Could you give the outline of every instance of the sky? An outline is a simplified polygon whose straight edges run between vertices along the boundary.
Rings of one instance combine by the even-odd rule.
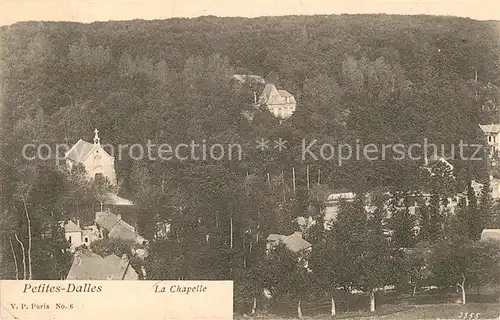
[[[0,0],[0,25],[8,25],[20,21],[68,21],[89,22],[98,21],[143,19],[147,20],[177,17],[195,17],[207,15],[213,15],[222,17],[233,16],[253,17],[260,16],[303,14],[379,13],[396,14],[419,14],[442,15],[465,17],[480,20],[500,20],[500,0],[195,0],[56,0]]]

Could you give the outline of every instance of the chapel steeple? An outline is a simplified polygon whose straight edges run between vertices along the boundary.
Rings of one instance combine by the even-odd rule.
[[[95,135],[94,136],[94,145],[100,145],[100,138],[98,136],[98,130],[97,127],[94,131]]]

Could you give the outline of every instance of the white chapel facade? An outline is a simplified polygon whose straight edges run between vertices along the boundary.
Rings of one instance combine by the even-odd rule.
[[[98,175],[108,179],[113,186],[117,186],[117,180],[114,165],[114,157],[104,150],[104,149],[101,145],[97,129],[95,129],[94,134],[93,144],[80,139],[65,155],[67,164],[70,169],[77,163],[81,163],[85,169],[86,172],[89,179],[95,179]]]

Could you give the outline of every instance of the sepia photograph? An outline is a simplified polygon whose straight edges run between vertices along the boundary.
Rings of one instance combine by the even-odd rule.
[[[216,319],[377,319],[500,319],[500,3],[485,0],[395,1],[344,0],[164,1],[27,1],[3,0],[0,9],[0,319],[34,319]],[[112,309],[122,309],[122,314],[113,316]]]

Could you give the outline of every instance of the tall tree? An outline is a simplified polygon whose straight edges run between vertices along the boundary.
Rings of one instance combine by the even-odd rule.
[[[415,235],[414,231],[415,221],[415,217],[410,212],[410,208],[412,204],[412,195],[408,192],[394,192],[389,201],[389,206],[391,214],[390,227],[393,232],[392,236],[392,240],[398,248],[410,248],[414,246],[415,242]]]

